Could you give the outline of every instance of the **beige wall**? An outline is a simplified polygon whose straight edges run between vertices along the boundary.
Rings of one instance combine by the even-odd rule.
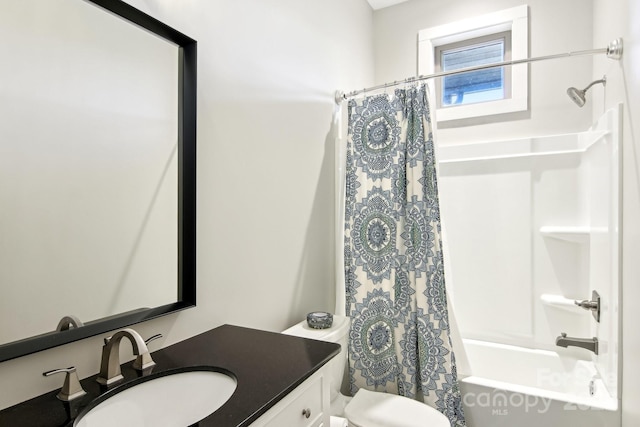
[[[225,323],[280,331],[302,319],[309,310],[333,310],[334,252],[333,232],[334,204],[334,132],[332,124],[334,90],[367,86],[373,84],[372,11],[365,0],[215,0],[172,1],[168,0],[130,0],[131,4],[198,40],[198,304],[197,308],[135,326],[145,337],[158,332],[166,337],[149,345],[153,350]],[[96,337],[0,364],[0,409],[61,386],[61,378],[42,378],[42,371],[75,365],[81,378],[98,372],[102,337]],[[29,319],[18,319],[16,325]]]

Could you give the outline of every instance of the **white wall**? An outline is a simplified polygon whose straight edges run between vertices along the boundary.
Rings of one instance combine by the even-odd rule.
[[[177,2],[168,0],[129,0],[134,5],[198,40],[198,307],[136,326],[145,337],[160,331],[166,338],[149,346],[154,350],[225,323],[279,331],[298,321],[310,310],[333,310],[333,300],[334,136],[332,122],[334,90],[370,86],[373,82],[372,10],[365,0],[193,0]],[[50,369],[75,365],[82,378],[98,372],[102,337],[95,337],[0,364],[0,409],[61,386],[61,378],[43,378],[41,373]]]
[[[594,104],[594,115],[602,108],[607,108],[620,102],[624,103],[622,162],[622,210],[622,323],[622,427],[634,427],[640,425],[640,367],[638,360],[640,353],[640,336],[637,325],[640,324],[640,313],[635,302],[640,301],[640,265],[637,258],[640,252],[640,153],[638,148],[640,115],[640,27],[637,23],[640,19],[640,3],[635,0],[594,0],[593,16],[594,28],[594,44],[605,45],[614,38],[622,37],[624,41],[624,52],[622,61],[613,63],[600,58],[594,60],[594,78],[607,74],[607,88],[605,97],[600,96]]]

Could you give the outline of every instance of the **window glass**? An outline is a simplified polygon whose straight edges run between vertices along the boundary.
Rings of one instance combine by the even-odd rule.
[[[495,67],[442,77],[438,83],[438,108],[465,105],[507,99],[511,97],[511,67]],[[444,44],[434,47],[435,65],[437,71],[449,71],[507,61],[511,59],[511,31],[503,31],[480,37],[463,39],[453,43]]]
[[[499,67],[468,72],[444,77],[442,84],[442,97],[441,102],[442,106],[499,100],[505,98],[505,84],[504,67]],[[502,39],[450,49],[441,49],[441,71],[448,71],[504,61],[505,57],[505,41]]]

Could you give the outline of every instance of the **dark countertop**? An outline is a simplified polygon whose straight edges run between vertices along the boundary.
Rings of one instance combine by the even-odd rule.
[[[249,425],[310,376],[339,352],[340,345],[230,325],[224,325],[152,353],[156,366],[144,378],[168,371],[182,370],[202,366],[211,366],[231,372],[237,379],[237,387],[231,398],[223,406],[195,425],[199,427],[244,427]],[[87,394],[71,407],[55,398],[58,389],[0,411],[0,427],[52,427],[71,426],[76,414],[81,413],[85,408],[96,404],[95,399],[108,390],[96,382],[96,375],[83,379],[81,383]],[[140,382],[141,374],[131,368],[131,361],[122,365],[122,372],[125,377],[125,383],[109,388],[109,394]],[[61,387],[64,378],[60,376]],[[123,340],[125,346],[131,345]]]

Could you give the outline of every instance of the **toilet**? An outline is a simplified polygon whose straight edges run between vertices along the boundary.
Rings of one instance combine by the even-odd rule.
[[[347,339],[351,320],[345,316],[334,315],[332,327],[325,329],[313,329],[308,326],[306,320],[301,322],[282,332],[284,334],[330,342],[339,343],[342,348],[339,354],[328,363],[330,388],[331,415],[341,416],[347,419],[350,427],[450,427],[450,423],[447,417],[437,410],[423,403],[401,396],[361,389],[351,398],[341,394],[340,390],[347,360]]]

